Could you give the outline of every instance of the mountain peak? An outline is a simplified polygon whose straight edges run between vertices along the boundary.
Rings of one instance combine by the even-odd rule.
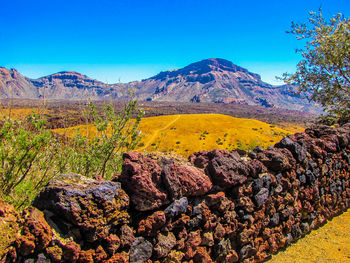
[[[162,72],[155,76],[150,79],[159,79],[163,80],[165,79],[177,77],[191,76],[195,75],[198,76],[204,76],[213,73],[213,74],[223,72],[234,73],[239,72],[250,76],[257,81],[261,81],[260,75],[253,73],[249,72],[247,69],[240,67],[236,65],[232,62],[228,60],[220,58],[210,58],[206,59],[190,64],[185,67],[180,69]]]
[[[232,62],[228,60],[220,58],[208,58],[210,59],[205,59],[191,64],[184,68],[190,68],[205,67],[209,67],[213,70],[222,69],[222,70],[235,71],[240,71],[247,72],[249,71],[236,65]]]

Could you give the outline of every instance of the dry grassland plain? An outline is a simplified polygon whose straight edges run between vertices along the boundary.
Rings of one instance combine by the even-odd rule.
[[[143,118],[140,124],[139,128],[143,137],[136,151],[145,152],[159,151],[164,152],[172,152],[186,157],[194,152],[204,150],[221,149],[232,150],[236,148],[251,150],[257,146],[261,146],[265,148],[276,143],[289,133],[301,132],[305,129],[296,125],[291,125],[285,124],[280,127],[252,119],[237,118],[220,114],[185,114],[183,115],[171,115]],[[65,134],[69,137],[73,136],[79,130],[84,135],[88,133],[90,137],[96,135],[96,131],[92,125],[81,125],[64,129],[56,129],[52,131]]]

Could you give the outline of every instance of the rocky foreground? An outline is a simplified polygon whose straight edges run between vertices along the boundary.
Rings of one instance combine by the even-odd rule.
[[[0,200],[0,262],[230,262],[262,262],[278,251],[348,208],[350,197],[350,123],[338,128],[318,126],[286,138],[266,150],[257,148],[251,152],[218,150],[196,153],[190,156],[188,163],[163,157],[149,156],[134,152],[124,154],[123,172],[112,181],[105,181],[98,177],[91,179],[74,174],[65,174],[51,181],[35,200],[32,207],[28,208],[20,215],[9,205]]]

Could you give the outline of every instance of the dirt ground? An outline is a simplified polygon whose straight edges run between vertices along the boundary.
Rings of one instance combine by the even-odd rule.
[[[284,262],[289,263],[302,263],[307,262],[328,263],[335,262],[337,263],[350,262],[350,208],[349,210],[334,218],[319,229],[315,230],[286,249],[273,256],[271,260],[267,261],[269,263],[280,263]]]

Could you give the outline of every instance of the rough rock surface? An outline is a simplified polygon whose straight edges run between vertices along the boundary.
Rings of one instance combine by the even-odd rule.
[[[163,186],[161,176],[162,170],[156,161],[149,158],[140,153],[134,152],[129,153],[125,153],[123,157],[124,160],[122,172],[120,179],[123,185],[129,194],[132,202],[136,209],[140,211],[145,211],[158,208],[169,202],[167,194]]]
[[[261,262],[343,211],[350,207],[350,124],[337,128],[323,126],[309,128],[306,132],[292,135],[266,150],[258,147],[243,157],[234,152],[219,150],[195,153],[189,159],[194,166],[164,159],[157,160],[139,153],[128,153],[124,155],[123,173],[120,179],[122,183],[88,179],[74,174],[63,175],[50,182],[35,200],[34,204],[37,208],[27,208],[20,217],[0,199],[0,228],[5,230],[5,242],[0,244],[4,249],[2,260],[22,262],[206,262]],[[122,185],[135,203],[129,207],[129,198],[121,187]],[[4,222],[10,222],[14,226],[9,228]],[[14,232],[18,229],[20,236]]]
[[[174,164],[171,160],[162,160],[163,172],[163,179],[170,198],[174,200],[179,198],[182,196],[200,196],[206,194],[212,187],[212,183],[209,177],[202,171],[192,166],[186,165],[178,165]]]
[[[0,197],[0,262],[2,262],[2,260],[5,256],[6,254],[10,252],[10,247],[13,243],[18,238],[20,230],[20,223],[21,223],[19,215],[15,210],[13,206],[9,205],[3,200]]]

